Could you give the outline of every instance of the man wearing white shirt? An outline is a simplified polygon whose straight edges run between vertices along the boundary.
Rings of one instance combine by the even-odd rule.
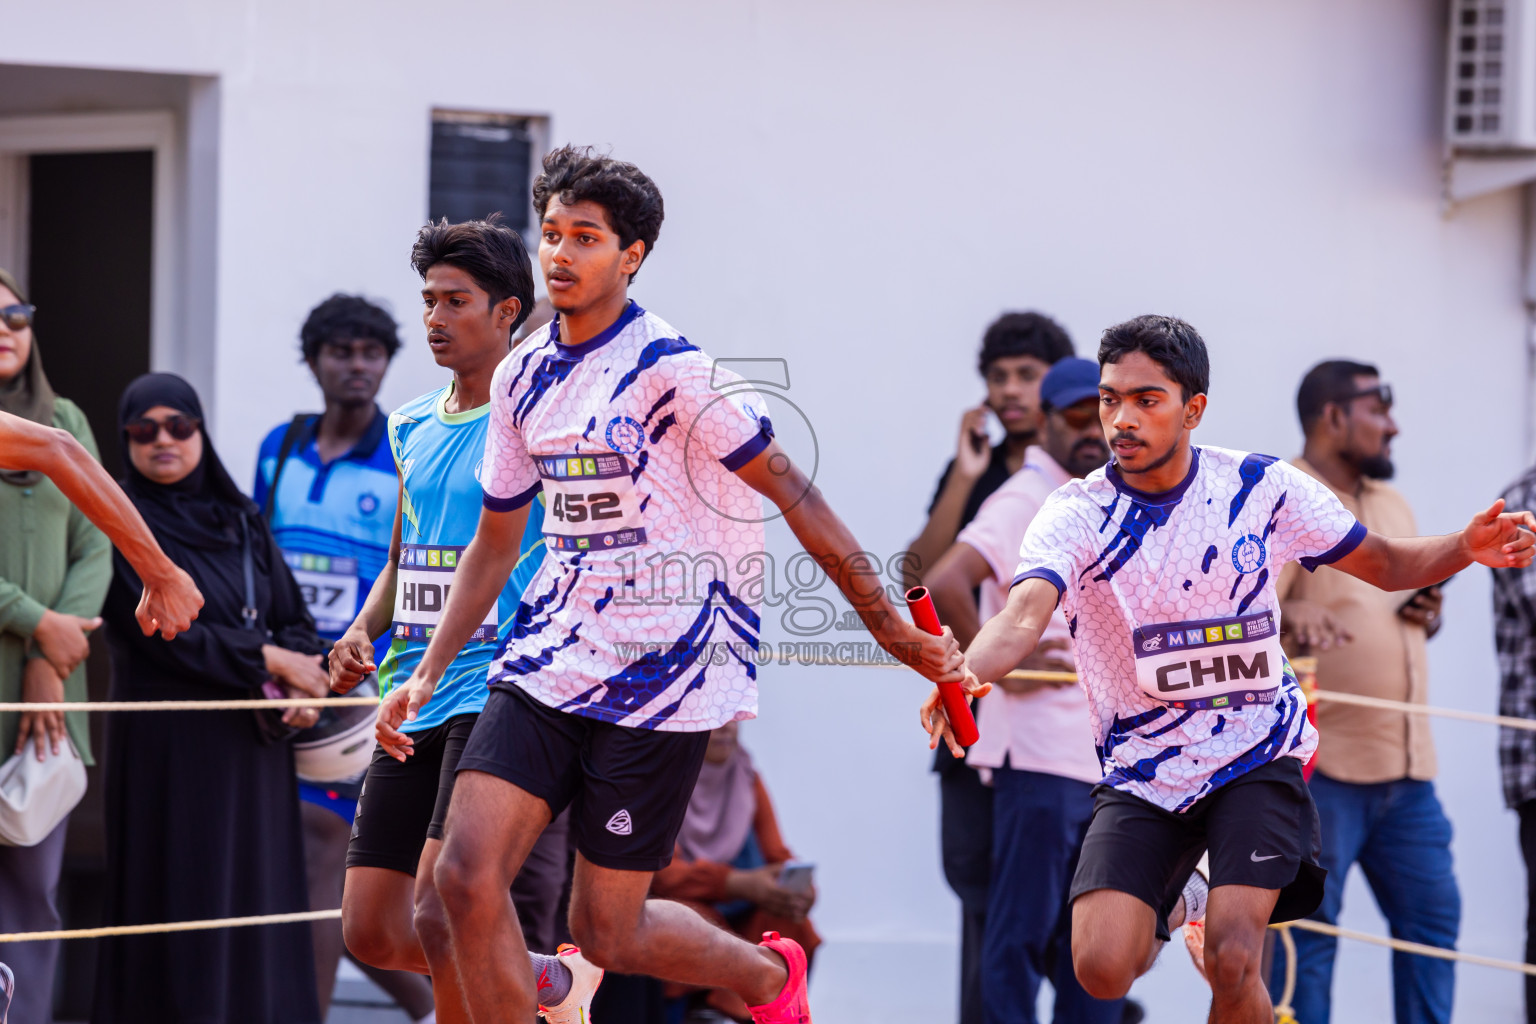
[[[1079,986],[1072,969],[1068,891],[1093,806],[1092,789],[1103,777],[1090,730],[1088,699],[1077,685],[1005,680],[978,704],[979,741],[968,752],[967,763],[990,776],[994,792],[992,879],[982,957],[982,1001],[986,1024],[1032,1024],[1041,981],[1049,978],[1056,993],[1054,1017],[1057,1024],[1114,1024],[1121,1019],[1122,1000],[1096,1001]],[[1068,357],[1056,363],[1041,381],[1041,400],[1046,416],[1038,445],[1027,449],[1024,465],[990,496],[925,579],[943,620],[966,645],[984,622],[1004,608],[1026,529],[1052,490],[1103,465],[1109,456],[1098,414],[1099,366],[1088,360]],[[1037,650],[1021,667],[1073,671],[1070,628],[1058,609]],[[971,594],[979,587],[980,609]]]

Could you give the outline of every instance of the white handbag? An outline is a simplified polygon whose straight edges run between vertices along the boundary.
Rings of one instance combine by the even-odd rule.
[[[33,846],[45,839],[82,799],[87,787],[86,768],[70,740],[66,739],[59,754],[50,754],[40,762],[36,756],[34,742],[29,740],[24,750],[0,764],[0,845]]]

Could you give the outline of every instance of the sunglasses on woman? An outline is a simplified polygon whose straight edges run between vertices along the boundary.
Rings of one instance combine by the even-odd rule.
[[[0,319],[11,331],[18,331],[28,327],[32,324],[36,308],[32,305],[23,303],[10,305],[0,309]]]
[[[156,441],[162,428],[176,441],[185,441],[198,431],[201,422],[196,418],[175,414],[160,422],[145,416],[125,424],[124,431],[131,442],[143,445],[150,444]]]

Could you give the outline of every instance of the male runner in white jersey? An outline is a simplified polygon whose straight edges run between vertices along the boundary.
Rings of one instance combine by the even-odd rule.
[[[1284,563],[1297,560],[1308,571],[1326,563],[1386,590],[1410,590],[1445,579],[1474,561],[1497,568],[1529,565],[1536,519],[1530,512],[1502,513],[1502,500],[1477,515],[1461,533],[1429,538],[1389,538],[1367,532],[1324,485],[1273,457],[1189,444],[1205,409],[1209,370],[1204,343],[1190,325],[1169,317],[1144,316],[1106,330],[1099,351],[1101,418],[1114,461],[1053,493],[1027,531],[1008,604],[978,633],[956,678],[978,693],[1033,652],[1058,602],[1069,620],[1104,776],[1073,884],[1073,965],[1084,988],[1099,999],[1121,997],[1152,964],[1170,930],[1185,921],[1179,892],[1207,848],[1211,864],[1204,967],[1214,993],[1210,1020],[1222,1024],[1270,1024],[1273,1010],[1259,969],[1265,926],[1310,914],[1322,897],[1317,817],[1300,770],[1318,742],[1297,684],[1278,643],[1279,609],[1274,584]],[[932,740],[954,741],[934,693],[921,710]]]
[[[809,1024],[804,952],[772,932],[755,948],[672,901],[646,899],[653,872],[668,863],[712,728],[755,715],[759,622],[747,574],[761,571],[763,493],[780,508],[799,540],[830,572],[878,640],[932,677],[960,668],[953,636],[928,637],[898,615],[851,534],[772,438],[771,425],[730,375],[626,294],[660,230],[663,201],[653,182],[632,165],[567,147],[549,154],[533,192],[541,227],[540,263],[558,319],[520,345],[497,371],[484,473],[485,507],[436,635],[407,687],[380,706],[380,742],[404,759],[413,747],[401,725],[431,704],[437,677],[480,619],[513,563],[528,503],[542,487],[548,502],[545,529],[551,556],[531,587],[492,679],[492,692],[462,758],[435,880],[448,914],[455,963],[476,1024],[533,1019],[537,998],[505,887],[550,816],[569,805],[578,854],[570,912],[571,932],[590,961],[609,969],[737,992],[762,1024]],[[686,557],[695,589],[678,600],[658,591],[653,565]]]

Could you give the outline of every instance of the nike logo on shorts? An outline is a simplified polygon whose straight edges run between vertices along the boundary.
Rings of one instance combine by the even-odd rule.
[[[1256,850],[1251,853],[1250,858],[1251,861],[1256,863],[1278,858],[1283,855],[1276,854],[1274,855],[1259,856]]]

